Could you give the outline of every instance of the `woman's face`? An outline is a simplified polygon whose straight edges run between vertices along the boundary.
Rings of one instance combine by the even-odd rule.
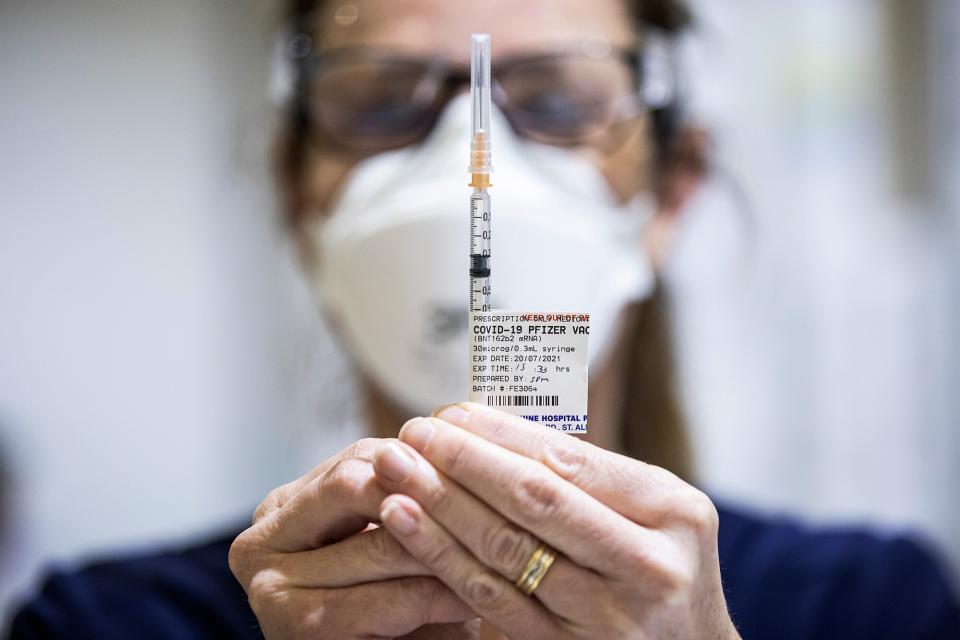
[[[470,33],[485,32],[492,35],[493,61],[512,59],[591,39],[606,40],[615,49],[631,50],[636,44],[636,34],[624,0],[488,0],[468,3],[460,0],[354,0],[324,3],[316,15],[314,27],[320,52],[358,46],[388,49],[400,56],[440,56],[465,69],[469,64]],[[616,194],[625,201],[648,186],[650,148],[648,119],[641,116],[617,126],[617,145],[582,145],[576,149],[601,171]],[[340,185],[361,156],[323,142],[320,135],[310,147],[305,184],[307,204],[311,210],[321,212],[329,208]]]

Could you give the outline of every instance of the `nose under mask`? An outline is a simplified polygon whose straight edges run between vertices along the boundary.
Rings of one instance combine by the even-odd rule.
[[[438,405],[465,400],[467,391],[469,229],[467,171],[471,120],[468,96],[453,99],[432,133],[420,146],[379,154],[357,164],[347,179],[333,209],[325,216],[317,216],[308,231],[318,259],[310,278],[325,309],[363,373],[401,408],[422,416]],[[628,304],[647,296],[653,287],[653,273],[639,237],[652,212],[652,199],[645,195],[621,205],[596,167],[570,151],[518,140],[501,114],[494,109],[491,130],[493,149],[491,301],[493,308],[532,312],[586,312],[591,315],[590,366],[603,361],[612,345],[619,313]]]

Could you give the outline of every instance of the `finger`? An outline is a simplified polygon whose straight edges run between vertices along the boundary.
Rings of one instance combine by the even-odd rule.
[[[428,568],[477,614],[493,623],[508,636],[517,638],[548,637],[561,631],[559,623],[538,601],[523,594],[503,577],[484,566],[423,510],[417,502],[408,496],[397,494],[387,498],[382,505],[381,518],[385,526],[407,548],[410,553]]]
[[[476,614],[436,578],[424,577],[409,577],[337,589],[292,589],[278,581],[276,585],[262,584],[251,594],[250,605],[261,624],[265,638],[357,638],[402,636],[426,624],[446,624],[463,622],[476,618]]]
[[[478,614],[439,579],[432,577],[406,577],[387,581],[370,583],[348,588],[327,591],[326,603],[335,627],[351,628],[362,637],[393,637],[405,635],[424,625],[464,622],[476,618]],[[372,616],[371,612],[383,612]]]
[[[422,627],[407,635],[403,636],[403,640],[462,640],[472,638],[479,638],[481,631],[481,619],[478,617],[463,623],[437,624]]]
[[[562,478],[577,486],[629,519],[650,526],[658,524],[662,516],[668,515],[674,506],[673,494],[685,488],[687,484],[667,470],[597,446],[568,434],[538,425],[523,418],[474,403],[463,403],[440,408],[434,415],[439,418],[502,447],[541,462]]]
[[[562,479],[541,463],[506,449],[436,418],[410,420],[399,433],[399,438],[421,453],[434,467],[521,527],[529,531],[579,565],[607,575],[621,575],[626,567],[633,567],[639,554],[656,550],[661,542],[660,535],[633,522],[601,503],[578,487]]]
[[[292,586],[303,588],[338,588],[408,576],[429,576],[429,571],[418,561],[384,528],[377,528],[350,537],[339,542],[314,550],[296,553],[280,553],[272,566],[285,575]]]
[[[254,512],[253,521],[254,525],[261,519],[280,509],[295,495],[314,479],[321,476],[342,460],[354,458],[371,461],[373,452],[382,440],[375,438],[364,438],[352,444],[336,454],[324,460],[310,471],[299,478],[277,488],[270,492]]]
[[[378,480],[388,492],[409,495],[425,509],[427,513],[483,564],[495,570],[511,582],[517,581],[540,542],[536,537],[511,522],[454,482],[439,473],[418,453],[406,444],[395,441],[385,441],[374,454],[374,466]],[[591,618],[594,610],[598,609],[595,599],[605,593],[604,582],[597,574],[574,564],[561,554],[534,594],[554,614],[570,620],[585,620]]]
[[[304,551],[317,548],[360,532],[371,522],[378,521],[378,505],[386,495],[376,480],[371,462],[355,458],[347,458],[333,465],[327,472],[308,483],[279,510],[257,523],[256,527],[266,531],[265,537],[272,550],[285,552]]]

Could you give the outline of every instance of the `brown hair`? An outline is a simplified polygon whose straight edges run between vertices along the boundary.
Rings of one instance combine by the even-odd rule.
[[[688,481],[693,479],[693,461],[685,418],[677,391],[672,344],[666,300],[662,287],[658,286],[653,296],[639,305],[633,331],[625,347],[628,351],[620,432],[624,451],[634,457],[670,470]],[[286,221],[296,233],[306,211],[303,185],[309,124],[300,104],[294,101],[280,133],[275,156],[275,170]],[[638,28],[654,27],[670,35],[677,35],[692,24],[692,16],[683,0],[627,0]],[[687,159],[673,129],[676,113],[665,111],[652,114],[656,131],[661,175],[669,174],[673,165],[686,164]],[[290,0],[286,19],[296,25],[315,12],[324,0]]]

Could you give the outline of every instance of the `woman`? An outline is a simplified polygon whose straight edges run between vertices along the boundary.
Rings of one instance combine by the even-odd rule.
[[[292,11],[297,81],[280,166],[291,227],[318,294],[363,375],[371,435],[270,493],[254,513],[252,526],[222,539],[171,554],[102,562],[74,575],[55,576],[14,622],[13,637],[110,637],[475,638],[482,632],[522,638],[946,638],[960,635],[956,604],[932,561],[912,543],[851,532],[812,533],[787,523],[769,523],[721,508],[695,488],[665,347],[661,308],[650,269],[669,248],[670,229],[702,172],[697,137],[677,131],[671,108],[653,112],[641,101],[640,61],[649,26],[676,34],[690,18],[673,0],[543,0],[461,3],[445,0],[365,1],[349,2],[298,1]],[[590,434],[585,442],[481,406],[463,403],[442,406],[429,418],[411,418],[462,390],[463,322],[457,315],[460,249],[469,107],[462,95],[469,32],[486,30],[493,35],[499,128],[494,127],[496,234],[501,247],[522,236],[530,253],[496,263],[510,277],[495,279],[495,305],[568,305],[591,312]],[[523,287],[534,279],[546,294]]]

